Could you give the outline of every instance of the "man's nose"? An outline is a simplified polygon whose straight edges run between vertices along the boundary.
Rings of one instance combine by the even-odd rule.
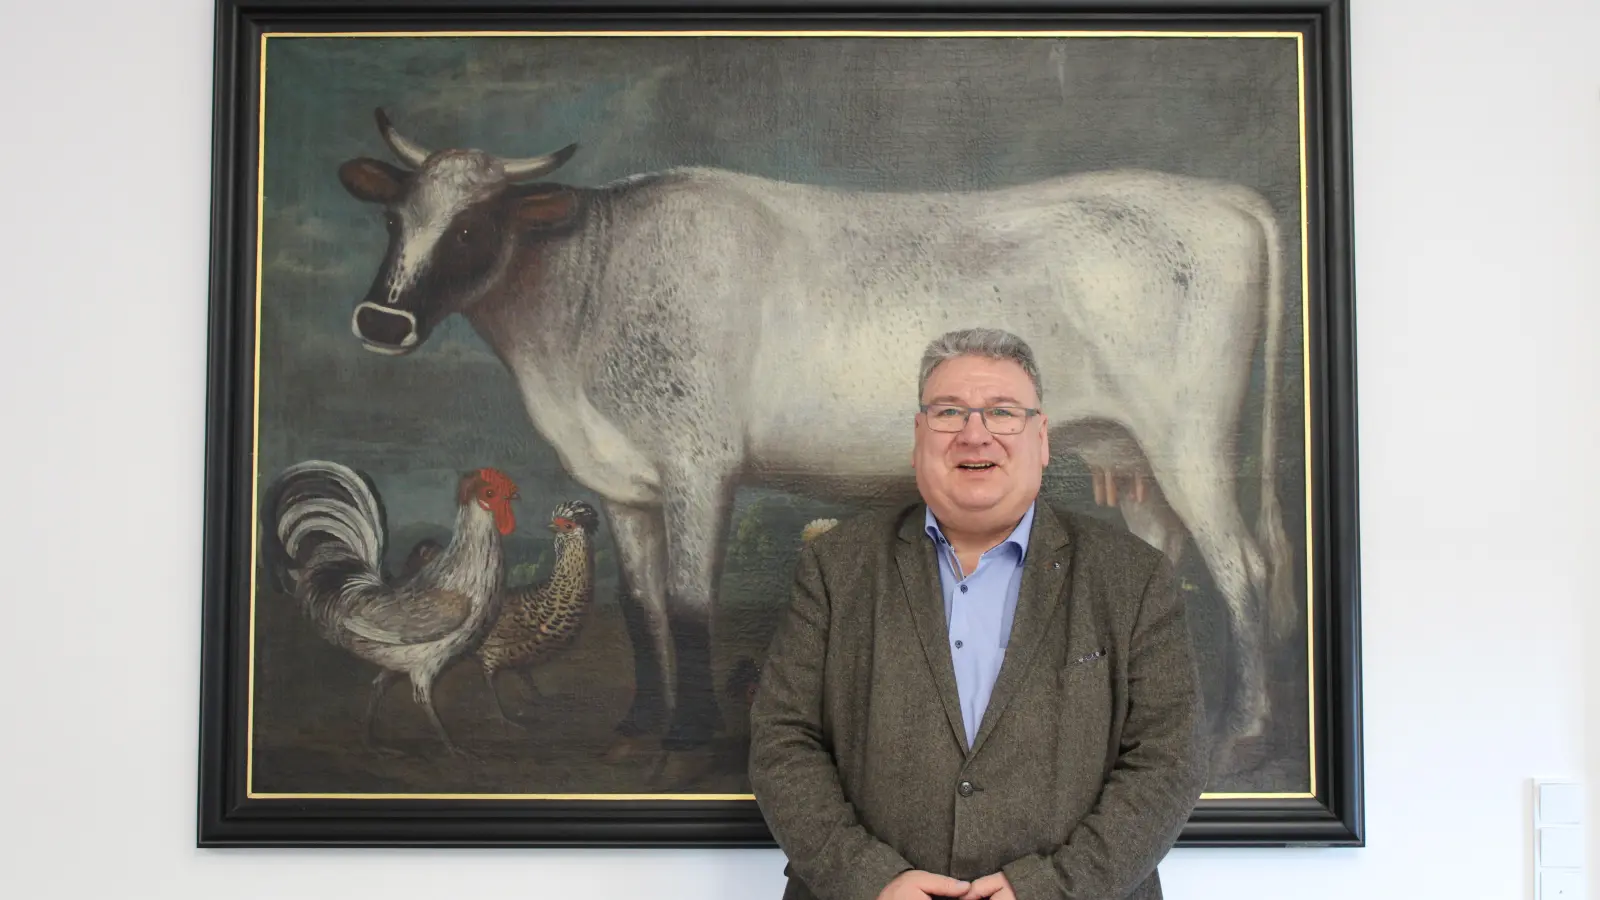
[[[985,424],[982,411],[972,411],[968,415],[963,427],[958,436],[963,443],[976,444],[986,444],[991,440],[992,436]]]

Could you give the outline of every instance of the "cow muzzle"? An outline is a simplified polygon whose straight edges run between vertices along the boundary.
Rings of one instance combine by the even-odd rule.
[[[351,326],[353,332],[369,350],[386,355],[401,355],[413,351],[420,343],[420,335],[416,316],[411,312],[370,302],[363,302],[357,306],[352,315]]]

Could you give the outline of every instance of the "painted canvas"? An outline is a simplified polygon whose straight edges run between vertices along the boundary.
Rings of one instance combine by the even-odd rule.
[[[917,499],[909,465],[919,357],[930,338],[959,327],[1003,327],[1029,340],[1039,358],[1053,450],[1044,488],[1049,503],[1129,529],[1175,562],[1199,655],[1215,752],[1209,798],[1307,798],[1317,793],[1319,696],[1314,689],[1308,343],[1308,176],[1303,35],[1263,33],[712,34],[304,35],[263,38],[251,425],[245,794],[249,798],[429,797],[746,800],[746,712],[803,543],[851,514]]]

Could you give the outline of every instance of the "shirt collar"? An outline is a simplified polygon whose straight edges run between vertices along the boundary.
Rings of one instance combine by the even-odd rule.
[[[1031,532],[1037,500],[1028,507],[1024,515],[1008,537],[997,546],[1002,546],[1007,543],[1013,544],[1018,549],[1018,559],[1025,559]],[[942,531],[930,508],[925,506],[925,531],[937,543],[944,539]]]

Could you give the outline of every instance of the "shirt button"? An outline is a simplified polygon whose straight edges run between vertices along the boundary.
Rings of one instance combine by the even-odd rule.
[[[959,649],[963,647],[963,641],[957,640],[954,644],[955,648]]]
[[[968,591],[968,586],[964,584],[960,586],[960,590],[964,593]]]
[[[974,787],[970,781],[962,781],[958,786],[958,792],[961,796],[966,797],[971,796],[974,791]]]

